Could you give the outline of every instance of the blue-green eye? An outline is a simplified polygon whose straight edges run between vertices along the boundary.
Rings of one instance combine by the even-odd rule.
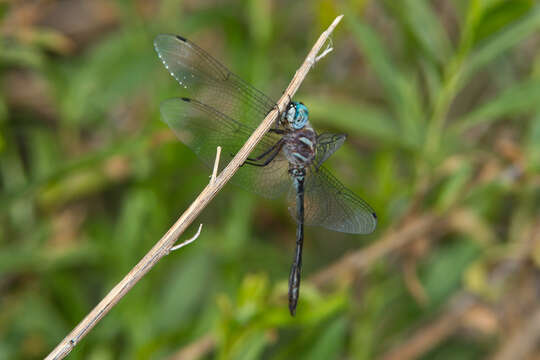
[[[303,128],[306,124],[308,120],[308,110],[307,108],[304,104],[296,102],[294,103],[295,107],[295,113],[294,118],[291,124],[293,128],[298,129],[299,129]]]
[[[308,110],[306,106],[302,103],[298,102],[291,102],[287,107],[286,111],[283,113],[282,117],[286,122],[289,126],[296,130],[302,129],[306,125],[308,121]]]

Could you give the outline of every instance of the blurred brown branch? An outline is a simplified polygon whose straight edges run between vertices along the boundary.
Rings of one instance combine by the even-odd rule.
[[[193,360],[200,359],[211,351],[215,348],[216,342],[214,335],[207,334],[198,339],[192,343],[184,347],[170,357],[169,356],[169,360]]]
[[[499,324],[504,323],[503,317],[511,317],[517,313],[522,313],[526,316],[521,326],[511,332],[511,336],[503,343],[492,359],[496,360],[525,359],[535,351],[540,337],[540,309],[537,305],[536,294],[523,294],[512,291],[508,292],[497,302],[513,309],[496,309],[495,305],[486,303],[480,298],[467,291],[460,291],[452,297],[438,317],[423,326],[402,342],[381,356],[381,360],[406,360],[417,359],[454,334],[461,327],[471,326],[485,330],[506,332]],[[517,244],[508,255],[495,266],[490,273],[489,283],[493,286],[510,285],[510,279],[524,267],[531,252],[540,242],[540,221],[524,230]],[[526,292],[531,292],[529,286],[520,286],[518,291],[525,289]],[[531,314],[530,304],[535,304]],[[509,300],[513,298],[521,298],[518,300]]]
[[[341,20],[344,15],[340,15],[333,22],[326,31],[322,33],[291,81],[278,102],[276,108],[269,113],[258,128],[253,133],[231,161],[215,180],[210,182],[189,207],[169,230],[139,262],[105,297],[75,328],[71,333],[67,335],[45,359],[61,359],[68,355],[74,347],[161,258],[167,255],[178,238],[196,218],[234,174],[247,158],[250,153],[274,123],[279,113],[285,108],[300,86],[309,71],[318,60],[317,56],[330,35]]]
[[[462,319],[475,303],[474,297],[466,293],[459,293],[452,298],[440,317],[416,331],[409,339],[401,345],[397,346],[381,357],[382,360],[405,360],[418,359],[425,353],[433,348],[453,333],[461,324]]]
[[[379,240],[366,248],[347,255],[338,261],[313,276],[310,280],[319,286],[329,283],[334,279],[346,277],[351,274],[355,274],[366,269],[380,258],[429,233],[444,233],[448,228],[448,217],[444,218],[435,215],[425,214],[411,219],[398,228],[391,230]]]
[[[540,342],[540,306],[528,317],[528,321],[519,330],[514,332],[502,345],[501,347],[492,358],[492,360],[515,360],[528,359],[530,354],[532,354],[538,349],[538,345]]]

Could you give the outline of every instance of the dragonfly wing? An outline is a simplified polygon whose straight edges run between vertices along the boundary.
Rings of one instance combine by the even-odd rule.
[[[254,128],[258,126],[267,113],[276,106],[274,101],[230,71],[205,51],[183,37],[167,34],[162,34],[155,37],[154,44],[156,52],[169,72],[184,88],[188,90],[189,96],[219,111],[229,118],[234,119]]]
[[[345,134],[340,134],[325,133],[318,135],[317,140],[316,155],[313,163],[317,169],[336,151],[341,147],[346,139],[347,135]]]
[[[374,231],[377,223],[377,218],[375,213],[371,206],[348,189],[327,170],[323,167],[311,168],[307,171],[306,176],[304,190],[304,224],[308,225],[321,226],[331,230],[348,233],[363,234],[368,234]],[[290,213],[297,221],[295,202],[295,194],[293,189],[291,189],[288,196]]]
[[[223,169],[240,149],[252,133],[253,129],[223,114],[215,109],[196,100],[185,98],[177,98],[164,101],[160,108],[163,119],[170,127],[181,141],[194,151],[207,166],[212,167],[215,159],[217,145],[222,147],[219,170]],[[267,167],[242,166],[232,179],[233,183],[248,189],[265,197],[272,198],[278,197],[286,192],[290,183],[288,176],[288,162],[281,152]],[[271,133],[267,133],[252,152],[253,156],[263,153],[280,139],[278,135]]]

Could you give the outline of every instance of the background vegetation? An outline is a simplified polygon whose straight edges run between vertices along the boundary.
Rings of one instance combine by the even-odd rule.
[[[162,260],[72,352],[71,359],[141,359],[152,358],[291,359],[537,359],[540,334],[540,52],[540,8],[534,0],[272,1],[52,1],[0,1],[0,359],[44,357],[156,242],[207,183],[209,172],[160,120],[158,103],[180,93],[180,86],[167,74],[151,46],[154,35],[165,32],[182,34],[209,51],[233,71],[277,99],[319,34],[337,14],[345,13],[344,21],[333,34],[334,51],[314,68],[296,97],[308,105],[313,123],[318,129],[349,133],[347,144],[327,162],[335,174],[376,208],[381,222],[373,236],[352,236],[310,227],[306,234],[303,289],[296,318],[287,315],[286,283],[294,245],[294,226],[283,201],[266,201],[229,184],[202,214],[203,232],[194,244]]]

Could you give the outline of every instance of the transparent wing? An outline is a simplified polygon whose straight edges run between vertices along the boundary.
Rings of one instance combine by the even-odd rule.
[[[315,168],[319,168],[322,164],[325,161],[336,151],[341,147],[346,139],[347,134],[340,134],[325,133],[318,135],[317,140],[316,156],[313,162]]]
[[[254,128],[258,126],[266,114],[276,105],[274,101],[230,71],[223,65],[202,49],[183,37],[166,34],[162,34],[155,37],[154,44],[156,52],[169,72],[184,88],[188,90],[189,96],[217,110],[229,118],[234,119]]]
[[[310,168],[306,175],[304,190],[304,224],[316,226],[321,226],[331,230],[348,233],[367,234],[374,231],[377,223],[377,218],[373,209],[363,200],[348,189],[323,167],[317,168]],[[288,198],[289,204],[289,210],[292,216],[298,221],[296,214],[295,196],[294,187],[290,187]]]
[[[163,119],[170,127],[181,141],[194,151],[207,166],[212,167],[215,159],[217,145],[222,147],[219,170],[222,170],[239,150],[252,133],[253,129],[194,99],[182,98],[177,98],[164,101],[160,108]],[[288,175],[288,163],[281,152],[267,167],[242,166],[231,180],[236,184],[265,197],[274,198],[284,194],[288,189],[290,182]],[[252,152],[253,156],[259,155],[276,143],[281,138],[274,133],[267,133]]]

